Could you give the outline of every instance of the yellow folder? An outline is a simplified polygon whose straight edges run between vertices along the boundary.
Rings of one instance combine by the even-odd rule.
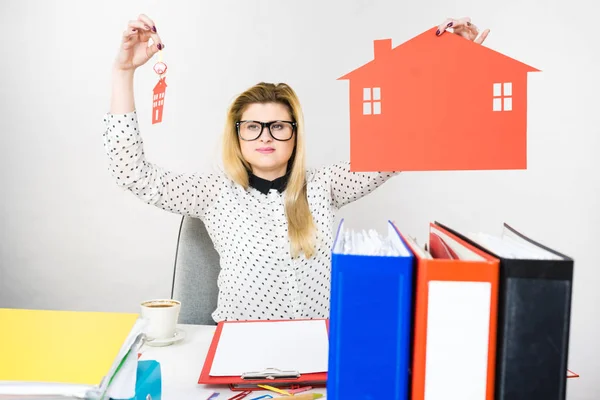
[[[121,347],[134,325],[139,315],[128,313],[90,312],[42,310],[8,309],[0,309],[0,381],[58,382],[97,385],[108,372]]]

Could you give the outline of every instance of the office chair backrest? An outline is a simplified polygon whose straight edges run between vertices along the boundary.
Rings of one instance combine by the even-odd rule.
[[[206,229],[204,224],[200,219],[184,216],[181,222],[178,239],[172,287],[171,298],[182,302],[178,323],[186,324],[213,325],[216,324],[211,315],[217,306],[218,289],[217,280],[220,268],[220,258]]]

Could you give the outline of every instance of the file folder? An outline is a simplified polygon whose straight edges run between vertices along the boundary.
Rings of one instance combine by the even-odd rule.
[[[388,220],[388,235],[378,246],[376,241],[365,241],[362,246],[353,245],[351,232],[344,229],[344,219],[339,224],[332,251],[331,270],[330,328],[329,364],[327,386],[327,396],[328,400],[371,399],[404,400],[409,396],[409,379],[413,265],[414,257],[392,224]],[[379,251],[386,243],[391,254]]]
[[[88,385],[95,385],[103,378],[116,358],[123,343],[129,335],[139,316],[134,313],[92,312],[57,310],[0,309],[0,381],[19,381],[64,383]]]
[[[442,228],[429,223],[429,252],[417,246],[411,238],[403,235],[415,257],[417,266],[416,277],[412,371],[412,400],[440,400],[455,399],[494,400],[494,384],[499,260],[465,242]]]
[[[138,361],[138,352],[144,341],[147,322],[136,314],[53,310],[0,309],[0,326],[9,328],[0,331],[1,342],[0,347],[0,399],[64,398],[95,399],[124,399],[146,398],[148,394],[160,400],[161,379],[160,366],[155,360]],[[106,356],[113,358],[105,365]]]
[[[266,385],[283,389],[294,389],[300,386],[325,387],[327,379],[327,366],[329,323],[328,319],[297,319],[295,320],[259,320],[237,321],[222,321],[218,323],[211,344],[198,380],[200,384],[228,386],[232,391],[263,390],[258,385]],[[276,335],[283,330],[275,326],[284,324],[290,333],[303,322],[308,322],[315,325],[315,329],[323,329],[322,333],[311,328],[305,340],[312,338],[319,344],[318,352],[312,356],[325,361],[316,363],[324,368],[318,372],[310,372],[294,367],[294,357],[289,352],[300,346],[299,342],[303,338],[282,337]],[[222,339],[231,331],[227,329],[241,324],[261,328],[261,335],[244,338],[234,344],[234,348],[224,348],[231,343],[231,335],[227,340]],[[223,359],[232,361],[225,363],[235,367],[235,373],[231,374],[226,373],[231,369],[227,366],[223,367]],[[283,359],[280,365],[270,365],[267,361],[274,358]],[[311,368],[313,362],[305,357],[302,363],[306,368]],[[250,370],[239,371],[239,367],[251,365]],[[253,351],[244,351],[246,346]],[[223,352],[220,360],[219,351]],[[301,345],[311,345],[310,342]],[[326,346],[322,346],[323,339]],[[260,351],[254,352],[255,348]]]
[[[567,367],[569,342],[572,285],[574,263],[573,259],[527,237],[504,222],[501,238],[481,233],[466,234],[437,223],[475,246],[500,259],[500,277],[496,400],[564,400],[566,396],[566,380],[569,375]]]

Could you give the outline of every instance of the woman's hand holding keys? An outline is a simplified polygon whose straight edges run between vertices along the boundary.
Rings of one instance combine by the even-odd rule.
[[[164,45],[161,40],[154,23],[147,15],[140,14],[137,20],[129,21],[127,28],[123,33],[120,49],[114,64],[115,70],[132,71],[144,64],[155,54],[160,50],[164,49]],[[153,42],[149,47],[148,43],[151,38]]]

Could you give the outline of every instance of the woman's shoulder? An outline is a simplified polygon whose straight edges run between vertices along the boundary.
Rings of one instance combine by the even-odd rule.
[[[350,167],[350,161],[339,161],[337,162],[325,164],[318,166],[307,168],[306,175],[307,181],[318,179],[330,179],[332,175],[333,175],[342,171],[349,171]]]
[[[306,176],[319,177],[328,176],[337,171],[350,171],[350,161],[337,161],[339,162],[330,163],[308,168],[306,170]]]
[[[217,166],[213,166],[204,172],[204,173],[208,180],[214,183],[222,186],[233,187],[237,185],[237,184],[227,173],[222,167]]]

